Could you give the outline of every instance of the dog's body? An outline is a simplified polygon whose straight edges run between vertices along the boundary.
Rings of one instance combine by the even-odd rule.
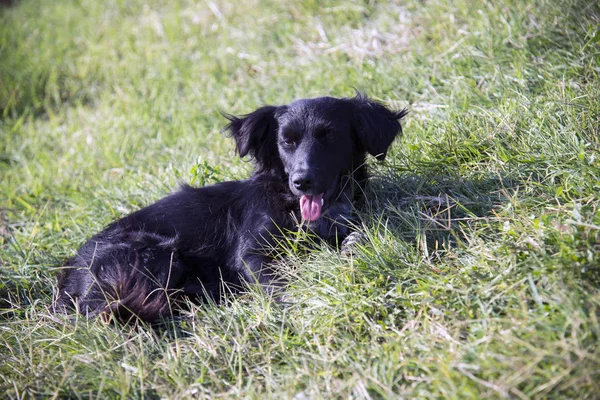
[[[256,163],[256,173],[248,180],[227,182],[201,188],[184,187],[179,191],[110,225],[83,245],[75,257],[67,261],[59,280],[58,309],[75,308],[85,314],[113,313],[124,320],[134,316],[143,320],[152,321],[171,314],[172,301],[185,297],[196,300],[208,297],[218,301],[225,283],[231,292],[248,283],[258,282],[268,289],[277,284],[273,251],[274,243],[288,232],[298,229],[299,221],[306,221],[309,231],[334,245],[347,236],[353,198],[360,197],[367,175],[364,163],[367,152],[381,159],[400,130],[399,121],[407,112],[394,112],[364,97],[358,96],[352,99],[321,98],[296,101],[286,106],[265,106],[241,118],[230,116],[230,129],[240,156],[251,155]]]

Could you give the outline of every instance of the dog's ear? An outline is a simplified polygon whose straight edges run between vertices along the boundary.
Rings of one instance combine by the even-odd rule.
[[[247,155],[253,157],[260,172],[268,171],[279,165],[280,161],[278,156],[277,139],[277,121],[275,117],[278,107],[274,106],[264,106],[249,114],[239,117],[227,114],[223,114],[230,122],[226,127],[230,134],[234,139],[236,143],[236,149],[241,158]]]
[[[359,140],[366,151],[370,154],[374,156],[380,161],[384,160],[388,149],[397,135],[401,134],[402,130],[400,120],[409,112],[405,109],[398,111],[393,111],[387,108],[380,103],[358,93],[355,98],[351,99],[356,109],[356,132]]]

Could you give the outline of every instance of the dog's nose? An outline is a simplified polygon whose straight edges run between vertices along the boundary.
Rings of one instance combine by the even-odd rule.
[[[298,174],[298,175],[293,176],[293,183],[295,188],[300,191],[307,191],[311,189],[313,184],[313,181],[311,177],[307,175],[302,174]]]

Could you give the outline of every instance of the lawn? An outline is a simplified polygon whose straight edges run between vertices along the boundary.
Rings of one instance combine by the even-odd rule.
[[[166,1],[19,0],[0,8],[0,392],[11,398],[359,398],[598,398],[600,389],[600,6],[594,1],[343,1]],[[307,252],[302,236],[281,244],[281,270],[290,280],[283,303],[256,289],[221,305],[210,304],[194,307],[189,315],[157,329],[54,315],[51,310],[59,264],[104,225],[173,191],[182,183],[201,185],[247,177],[252,164],[235,156],[233,142],[220,132],[226,121],[220,113],[245,114],[264,104],[284,104],[300,97],[353,96],[355,88],[393,108],[409,107],[403,134],[382,164],[370,159],[372,177],[365,205],[356,211],[364,238],[349,255],[322,244]]]

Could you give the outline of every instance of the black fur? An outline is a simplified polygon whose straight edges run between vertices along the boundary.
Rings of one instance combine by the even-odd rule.
[[[60,310],[76,309],[87,316],[101,314],[114,315],[124,320],[136,317],[149,322],[172,314],[178,300],[185,298],[199,301],[206,297],[217,301],[224,295],[223,290],[235,292],[248,283],[260,283],[269,291],[277,284],[272,251],[275,241],[285,233],[297,229],[301,220],[300,199],[310,199],[307,214],[317,218],[306,224],[318,237],[331,243],[341,241],[348,233],[347,222],[351,216],[351,201],[360,196],[367,177],[365,162],[366,152],[382,160],[394,139],[401,131],[399,120],[407,114],[405,110],[395,112],[366,97],[359,95],[353,99],[320,98],[301,100],[282,106],[265,106],[243,117],[227,116],[230,122],[227,128],[234,139],[239,156],[251,155],[256,163],[256,172],[248,180],[227,182],[200,188],[185,186],[179,191],[151,205],[114,222],[83,245],[75,256],[66,262],[59,278],[59,294],[55,306]],[[323,199],[323,207],[319,208],[317,202]]]

